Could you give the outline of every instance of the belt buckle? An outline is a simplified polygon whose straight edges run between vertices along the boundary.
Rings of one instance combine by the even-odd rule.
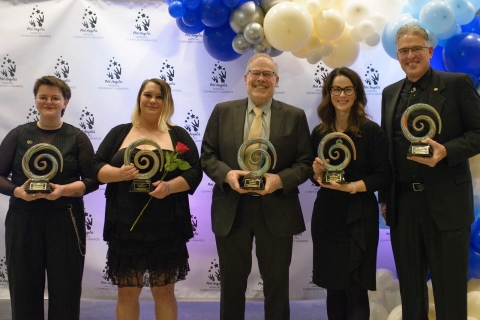
[[[412,183],[413,190],[416,192],[419,192],[424,191],[422,189],[418,188],[417,190],[417,186],[420,187],[420,185],[423,183]]]

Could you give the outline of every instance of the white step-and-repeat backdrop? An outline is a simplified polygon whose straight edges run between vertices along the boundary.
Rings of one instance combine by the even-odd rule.
[[[168,6],[162,1],[88,1],[84,0],[38,1],[27,4],[8,0],[0,3],[0,140],[18,124],[37,120],[32,89],[35,80],[44,75],[54,75],[66,81],[72,87],[72,96],[63,120],[80,128],[90,137],[95,150],[112,126],[129,121],[139,87],[143,80],[154,77],[162,78],[171,85],[176,108],[172,121],[188,130],[200,150],[204,129],[214,105],[219,102],[246,97],[243,76],[247,61],[253,51],[231,62],[222,62],[213,58],[205,51],[202,34],[190,35],[181,32],[168,12]],[[190,201],[195,237],[188,243],[191,270],[186,280],[176,284],[176,294],[179,299],[202,300],[219,300],[218,260],[210,220],[212,181],[205,177]],[[279,66],[280,81],[275,93],[275,98],[305,109],[311,130],[318,122],[315,110],[321,99],[322,78],[331,70],[321,62],[313,65],[286,52],[275,58]],[[116,288],[105,279],[105,259],[107,248],[102,238],[105,200],[103,185],[99,190],[84,197],[87,235],[87,251],[83,284],[83,298],[116,299]],[[307,231],[294,237],[290,293],[291,299],[316,299],[325,297],[325,291],[312,283],[312,248],[310,228],[311,213],[317,189],[310,181],[301,186],[300,195]],[[368,110],[375,121],[379,121],[381,92],[384,87],[404,76],[397,62],[384,53],[382,45],[371,48],[362,45],[359,57],[351,67],[362,76],[368,95]],[[0,298],[8,298],[8,275],[5,265],[4,220],[8,205],[8,196],[0,196]],[[380,218],[380,235],[378,267],[395,270],[390,246],[389,231]],[[261,280],[255,260],[248,284],[247,299],[263,298]],[[149,288],[144,288],[142,298],[150,297]]]

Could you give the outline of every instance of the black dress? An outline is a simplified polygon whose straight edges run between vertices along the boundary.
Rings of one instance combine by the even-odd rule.
[[[190,136],[186,131],[179,127],[171,127],[169,131],[174,147],[179,140],[190,149],[179,157],[191,164],[192,168],[185,171],[178,169],[167,173],[165,182],[181,175],[186,180],[190,187],[188,191],[172,194],[162,199],[153,198],[148,205],[132,231],[130,229],[139,214],[150,199],[149,193],[133,193],[128,191],[133,181],[109,183],[105,192],[107,200],[104,230],[104,240],[108,242],[107,263],[107,276],[112,283],[122,287],[162,286],[184,279],[189,270],[186,242],[193,236],[188,201],[188,192],[192,195],[202,178],[197,148]],[[122,167],[125,149],[118,150],[131,128],[131,124],[124,124],[116,127],[110,131],[100,146],[94,159],[94,166],[96,174],[107,163],[115,167]],[[152,182],[160,180],[163,171],[150,178]],[[172,152],[171,149],[163,152]]]
[[[367,192],[359,192],[355,194],[324,188],[319,189],[314,205],[311,224],[311,229],[313,244],[313,282],[318,286],[329,289],[345,289],[351,280],[358,283],[368,290],[375,290],[376,263],[378,240],[378,205],[374,192],[387,186],[390,176],[390,169],[388,159],[388,144],[386,134],[375,122],[369,121],[364,126],[359,137],[355,137],[348,132],[344,132],[354,141],[356,149],[356,160],[352,160],[345,170],[345,181],[350,182],[363,180],[366,186]],[[319,132],[317,125],[312,132],[312,147],[316,155],[318,146],[323,137]],[[329,145],[324,149],[328,152]]]

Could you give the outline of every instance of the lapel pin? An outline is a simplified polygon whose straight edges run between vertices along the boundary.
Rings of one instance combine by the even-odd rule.
[[[27,140],[27,144],[30,144],[28,145],[33,144],[33,141],[31,140]]]
[[[436,87],[432,90],[437,91],[438,91],[438,87],[437,89]]]

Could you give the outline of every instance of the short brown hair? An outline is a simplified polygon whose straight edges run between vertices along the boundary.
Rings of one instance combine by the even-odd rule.
[[[37,94],[40,86],[43,85],[53,86],[59,88],[62,93],[62,97],[66,100],[70,100],[71,96],[71,90],[67,83],[64,81],[54,76],[44,76],[38,79],[37,79],[34,85],[33,91],[35,98]],[[61,112],[61,116],[63,117],[65,110],[64,108]]]

